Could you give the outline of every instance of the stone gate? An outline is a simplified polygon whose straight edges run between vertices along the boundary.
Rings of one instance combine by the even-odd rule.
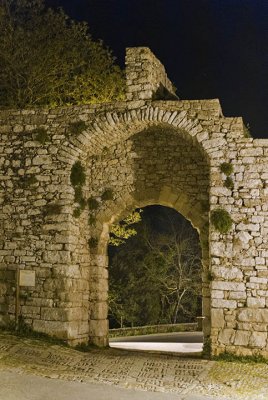
[[[89,341],[98,345],[106,345],[108,338],[107,310],[108,274],[107,246],[110,226],[138,207],[155,204],[171,207],[181,213],[199,232],[203,258],[203,297],[204,335],[211,340],[213,355],[226,351],[238,354],[262,354],[268,358],[268,141],[249,138],[240,118],[225,118],[218,100],[178,100],[162,65],[148,48],[128,48],[126,58],[127,101],[95,105],[72,106],[54,109],[10,110],[0,112],[0,157],[1,173],[0,224],[1,228],[0,251],[0,324],[6,326],[20,316],[35,330],[57,336],[73,344]],[[19,281],[20,271],[34,276],[31,286]]]

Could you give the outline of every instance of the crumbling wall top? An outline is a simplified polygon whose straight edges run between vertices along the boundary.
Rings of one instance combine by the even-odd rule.
[[[127,96],[127,100],[178,100],[173,86],[171,82],[168,78],[164,67],[160,61],[155,56],[149,48],[145,47],[126,48],[126,74]]]

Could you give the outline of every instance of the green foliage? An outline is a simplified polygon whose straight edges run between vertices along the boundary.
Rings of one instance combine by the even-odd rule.
[[[36,106],[47,106],[51,107],[69,104],[85,104],[110,101],[124,98],[125,83],[123,74],[119,67],[114,64],[115,60],[110,50],[105,47],[101,41],[94,41],[88,32],[88,25],[84,22],[76,22],[71,20],[62,9],[55,10],[45,7],[44,0],[4,0],[0,4],[0,106],[12,108],[24,108]]]
[[[228,212],[225,210],[221,208],[220,208],[213,210],[211,213],[211,221],[214,226],[216,230],[223,234],[229,232],[232,226],[232,220]]]
[[[47,142],[49,141],[49,137],[45,129],[43,128],[37,128],[39,129],[35,129],[33,132],[35,136],[35,140],[42,144],[43,145]]]
[[[202,354],[203,358],[207,359],[211,359],[211,351],[212,353],[211,344],[211,339],[207,337],[207,338],[204,339]]]
[[[95,225],[96,221],[96,217],[94,215],[90,214],[88,220],[89,225]]]
[[[94,211],[92,210],[97,210],[100,206],[100,204],[98,200],[92,197],[90,197],[87,201],[89,210]]]
[[[83,132],[87,128],[87,124],[85,123],[86,122],[81,120],[76,122],[71,123],[69,127],[70,133],[74,135],[78,135]]]
[[[225,162],[221,164],[220,167],[221,172],[225,174],[227,176],[231,175],[233,172],[233,165],[230,163]]]
[[[24,176],[23,180],[22,180],[24,188],[28,188],[26,187],[36,184],[38,182],[37,178],[33,175],[29,175],[27,176],[28,175]]]
[[[73,214],[74,218],[79,218],[81,214],[82,211],[80,207],[78,207],[74,209]]]
[[[44,206],[44,215],[47,216],[59,215],[61,213],[62,207],[61,205],[55,203],[51,203]]]
[[[214,355],[213,360],[226,362],[230,362],[249,363],[263,363],[268,364],[268,360],[263,357],[264,356],[259,355],[255,355],[249,356],[250,355],[244,356],[238,356],[231,353],[225,352],[217,356],[215,356]]]
[[[90,249],[93,249],[97,247],[98,245],[98,239],[94,237],[92,237],[88,239],[88,245]]]
[[[138,210],[133,212],[127,216],[124,220],[117,224],[113,224],[110,229],[110,237],[109,244],[113,246],[120,246],[120,245],[125,243],[127,239],[137,234],[136,228],[130,227],[131,225],[136,224],[141,221],[141,216],[142,210]]]
[[[71,174],[70,177],[71,183],[74,187],[78,186],[82,186],[85,182],[86,181],[86,177],[85,170],[81,163],[81,161],[76,161],[73,165],[71,170]]]
[[[234,187],[234,183],[232,178],[228,176],[227,176],[224,182],[224,186],[230,189],[233,189]]]
[[[112,189],[110,188],[109,188],[105,190],[101,196],[102,201],[114,200],[112,199],[114,199],[114,193]]]
[[[208,271],[207,275],[207,279],[209,283],[210,282],[213,281],[214,277],[214,274],[210,271]]]
[[[83,196],[82,187],[80,186],[76,186],[75,189],[75,193],[74,200],[75,202],[80,204],[80,205],[84,210],[86,203],[86,201]]]

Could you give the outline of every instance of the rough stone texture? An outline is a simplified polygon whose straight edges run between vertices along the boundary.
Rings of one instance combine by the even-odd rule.
[[[15,282],[17,269],[35,270],[36,274],[36,287],[21,288],[20,311],[26,322],[35,329],[62,337],[74,344],[89,340],[100,345],[107,344],[108,327],[106,317],[107,309],[108,271],[107,247],[110,225],[126,216],[133,209],[153,204],[158,204],[174,208],[188,219],[199,232],[203,255],[203,311],[205,318],[204,333],[212,339],[212,349],[215,354],[225,350],[235,353],[262,354],[266,357],[268,309],[268,140],[245,138],[242,118],[224,118],[218,100],[176,100],[163,67],[147,48],[135,48],[127,50],[127,101],[107,104],[65,107],[56,109],[8,110],[0,112],[0,188],[0,323],[4,326],[15,318]],[[83,188],[83,197],[95,197],[101,206],[94,212],[86,207],[77,219],[72,214],[78,206],[74,200],[74,189],[70,182],[71,167],[79,159],[86,170],[86,182]],[[209,222],[210,211],[220,206],[228,211],[233,221],[232,229],[226,234],[219,234]],[[224,186],[226,177],[219,169],[223,162],[232,163],[234,188],[230,189]],[[37,128],[44,128],[50,139],[42,145],[36,139]],[[71,133],[71,123],[79,121],[87,123],[84,131],[76,134]],[[104,201],[101,197],[106,189],[113,189],[113,199]],[[98,240],[96,248],[88,248],[89,237]],[[57,212],[51,215],[48,211],[47,205],[57,205]]]

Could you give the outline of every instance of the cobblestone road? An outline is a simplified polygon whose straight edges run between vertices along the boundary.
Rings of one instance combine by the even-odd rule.
[[[214,362],[198,359],[181,358],[175,356],[122,351],[112,349],[102,350],[93,350],[87,353],[82,353],[69,348],[51,344],[37,340],[19,338],[5,334],[0,334],[0,370],[12,370],[16,368],[19,372],[33,374],[39,376],[72,381],[96,383],[105,383],[124,388],[131,388],[139,390],[175,393],[182,394],[196,394],[222,397],[226,399],[261,400],[268,400],[268,364],[249,364]]]

